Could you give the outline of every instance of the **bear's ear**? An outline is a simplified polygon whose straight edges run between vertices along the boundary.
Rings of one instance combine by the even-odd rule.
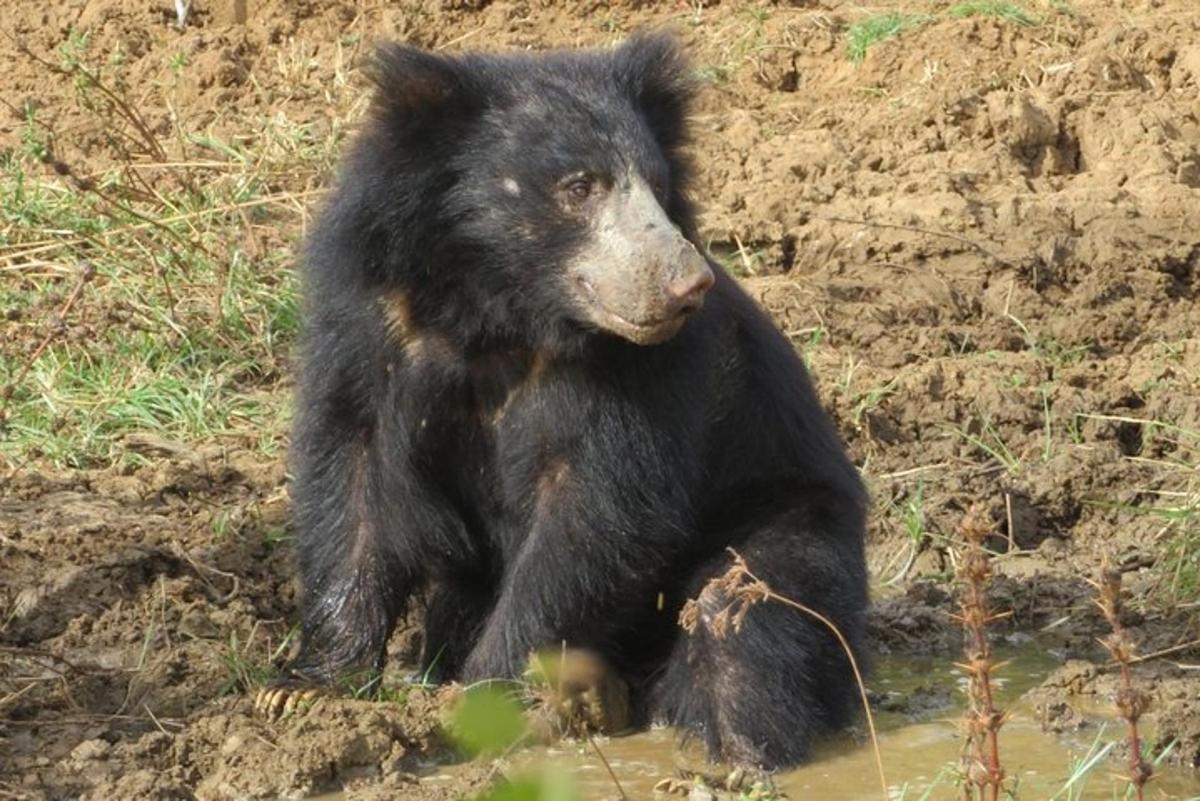
[[[377,112],[405,127],[419,127],[423,124],[459,117],[470,116],[479,108],[481,94],[474,88],[468,69],[456,58],[437,55],[415,47],[394,43],[385,43],[377,47],[373,60],[366,71],[376,88],[374,103]]]
[[[689,65],[682,54],[674,36],[663,32],[634,34],[614,52],[613,61],[618,85],[629,94],[650,125],[661,146],[670,153],[686,141],[686,117],[695,88]]]

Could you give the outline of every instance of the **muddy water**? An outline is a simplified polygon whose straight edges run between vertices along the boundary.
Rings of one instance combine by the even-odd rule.
[[[870,686],[885,699],[877,716],[880,745],[892,799],[941,801],[962,798],[953,780],[962,741],[956,725],[963,707],[962,674],[949,661],[902,658],[879,659]],[[1058,662],[1043,650],[1027,644],[998,655],[1010,661],[1000,672],[998,701],[1012,716],[1002,731],[1001,754],[1006,771],[1016,780],[1017,796],[1022,801],[1123,799],[1119,762],[1102,758],[1082,781],[1064,789],[1064,785],[1091,748],[1120,738],[1120,728],[1103,720],[1107,710],[1097,709],[1094,724],[1071,736],[1042,734],[1032,707],[1020,699],[1025,692],[1037,685]],[[849,737],[825,744],[811,764],[777,777],[777,786],[793,801],[878,801],[882,794],[872,751],[867,744]],[[694,748],[680,749],[671,730],[655,730],[631,736],[604,740],[598,744],[629,799],[651,798],[656,782],[677,774],[678,767],[703,767]],[[515,759],[514,770],[547,768],[573,774],[585,800],[616,798],[612,779],[591,747],[566,743],[558,747],[528,750]],[[1200,799],[1200,775],[1183,769],[1162,767],[1147,793],[1147,799]],[[443,782],[450,774],[431,775],[426,781]]]

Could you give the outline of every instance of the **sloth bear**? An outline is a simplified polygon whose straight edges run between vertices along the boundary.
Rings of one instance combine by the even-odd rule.
[[[290,668],[293,683],[325,685],[357,669],[380,669],[395,621],[419,598],[424,617],[423,672],[462,682],[519,677],[537,649],[571,646],[599,656],[624,685],[638,721],[677,725],[705,741],[711,758],[772,769],[804,760],[816,736],[853,718],[858,698],[847,658],[828,629],[808,616],[771,602],[750,608],[736,633],[714,630],[714,620],[733,600],[711,581],[729,570],[732,546],[770,587],[828,616],[857,651],[862,646],[867,587],[864,557],[865,492],[789,341],[701,248],[688,192],[687,129],[690,71],[670,36],[643,33],[612,49],[501,55],[437,55],[397,44],[382,45],[374,62],[374,103],[307,245],[292,489],[302,585],[300,651]],[[677,624],[687,598],[699,598],[691,634]]]

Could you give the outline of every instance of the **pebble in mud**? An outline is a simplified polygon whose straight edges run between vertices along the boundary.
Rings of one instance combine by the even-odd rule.
[[[106,759],[112,748],[110,743],[101,739],[93,739],[82,742],[71,751],[71,759],[77,762],[85,762]]]

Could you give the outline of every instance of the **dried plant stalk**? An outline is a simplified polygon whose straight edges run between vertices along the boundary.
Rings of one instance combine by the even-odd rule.
[[[1115,695],[1114,703],[1119,715],[1127,723],[1127,743],[1129,751],[1129,781],[1134,790],[1137,801],[1143,801],[1145,786],[1153,774],[1153,766],[1143,758],[1138,722],[1149,706],[1149,696],[1134,685],[1131,665],[1136,659],[1136,642],[1120,620],[1122,585],[1122,572],[1111,566],[1106,554],[1102,563],[1099,581],[1092,582],[1097,589],[1097,603],[1112,632],[1100,640],[1120,669],[1121,683]]]
[[[960,531],[964,541],[964,551],[957,572],[960,588],[958,620],[964,627],[966,663],[959,665],[968,675],[968,709],[965,714],[967,740],[963,757],[964,793],[967,799],[977,798],[981,801],[999,801],[1006,777],[999,754],[999,732],[1006,720],[1006,714],[995,706],[991,677],[998,664],[992,660],[992,650],[987,634],[987,625],[1006,615],[990,613],[986,593],[991,574],[991,565],[983,544],[993,529],[984,509],[976,507],[968,511],[961,524]]]

